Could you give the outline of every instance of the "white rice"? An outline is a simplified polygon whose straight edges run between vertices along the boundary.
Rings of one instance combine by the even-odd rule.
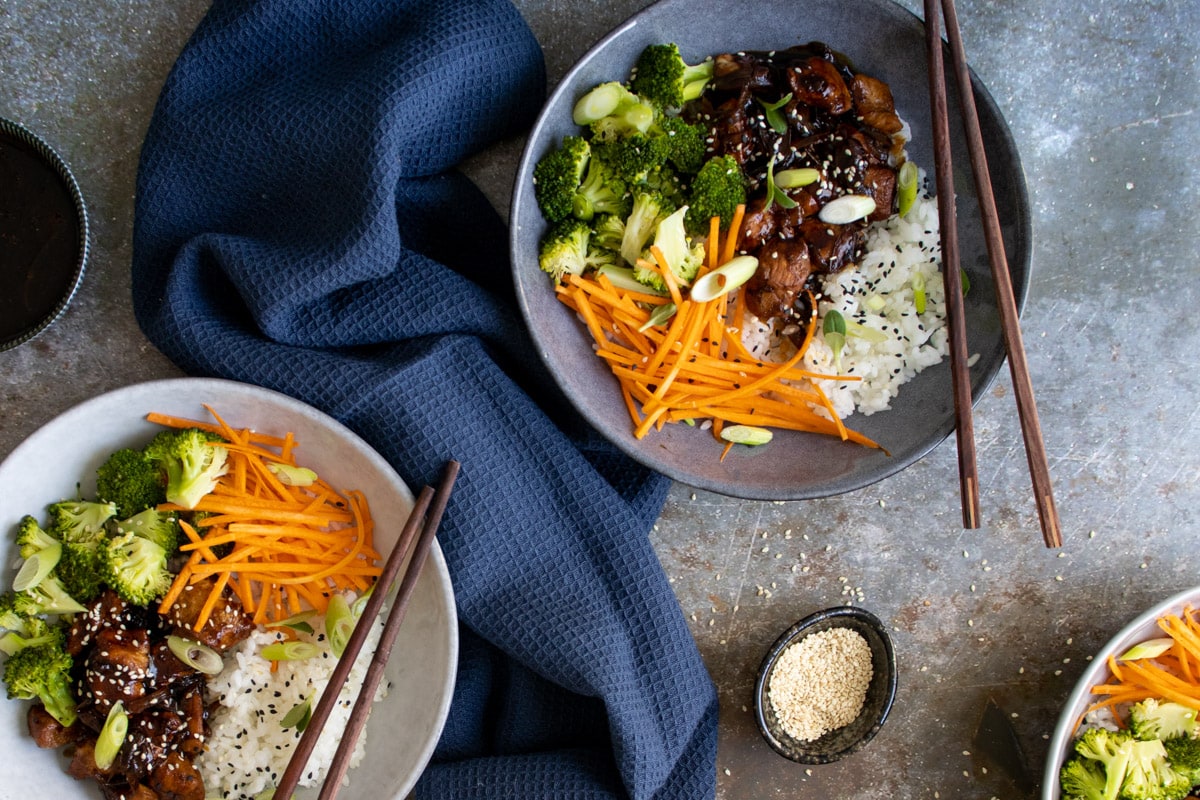
[[[862,262],[826,278],[818,312],[822,319],[830,309],[838,309],[845,319],[887,335],[879,343],[849,333],[841,354],[840,371],[835,369],[834,356],[819,328],[804,357],[807,369],[823,374],[857,376],[857,381],[817,380],[841,419],[857,412],[867,415],[889,409],[901,386],[925,368],[938,363],[948,354],[945,301],[940,266],[941,261],[937,201],[921,195],[903,219],[897,215],[871,226]],[[747,315],[742,339],[753,352],[762,352],[764,347],[782,346],[778,336],[751,315]],[[912,283],[917,274],[925,279],[926,306],[923,314],[916,313]],[[786,347],[776,358],[786,356]]]
[[[285,769],[301,733],[294,727],[284,728],[280,722],[295,706],[308,701],[314,709],[338,661],[327,648],[322,628],[318,623],[313,634],[299,633],[296,638],[318,644],[322,655],[308,659],[282,662],[274,674],[270,669],[270,663],[259,655],[263,647],[284,638],[280,633],[262,628],[226,656],[226,669],[208,681],[208,701],[219,703],[211,718],[212,731],[203,754],[195,762],[204,779],[207,794],[229,800],[252,800],[258,794],[273,787]],[[383,626],[383,619],[377,619],[317,742],[299,785],[305,787],[319,786],[335,754]],[[365,730],[358,740],[350,765],[356,766],[365,754]],[[387,695],[386,682],[381,682],[375,701]]]

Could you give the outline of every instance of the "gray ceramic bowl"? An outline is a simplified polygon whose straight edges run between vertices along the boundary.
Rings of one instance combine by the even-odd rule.
[[[897,689],[897,673],[894,651],[885,627],[874,615],[857,607],[841,606],[817,612],[792,626],[777,639],[765,656],[758,672],[754,692],[755,716],[761,733],[771,747],[782,756],[801,763],[812,764],[830,763],[857,751],[868,743],[882,727],[890,711]],[[839,627],[857,631],[866,641],[872,653],[872,677],[861,712],[855,720],[812,741],[801,741],[788,734],[778,719],[768,696],[772,673],[782,653],[790,646],[813,634]]]
[[[19,124],[0,118],[0,181],[4,194],[0,204],[0,239],[4,256],[0,263],[0,352],[27,342],[52,324],[66,309],[81,284],[89,254],[88,216],[82,194],[66,161],[43,139]]]
[[[298,459],[336,486],[359,489],[369,501],[376,524],[376,542],[382,553],[391,549],[412,507],[414,497],[394,469],[366,442],[332,418],[290,397],[252,385],[213,379],[176,379],[137,384],[98,396],[62,414],[31,435],[0,464],[0,564],[16,564],[15,527],[23,514],[44,515],[47,503],[95,491],[94,473],[107,454],[122,447],[144,445],[160,428],[144,420],[146,412],[155,411],[195,419],[208,419],[202,404],[207,402],[232,425],[281,436],[291,430],[298,441]],[[374,706],[366,731],[366,754],[362,763],[348,772],[349,783],[342,796],[397,800],[408,795],[430,758],[448,714],[457,668],[458,636],[453,591],[442,552],[435,542],[415,587],[406,616],[385,671],[389,694]],[[0,700],[0,755],[6,763],[3,797],[100,797],[66,774],[65,762],[54,752],[39,750],[26,731],[27,701]],[[296,792],[298,800],[315,798],[319,790],[310,787]],[[1,582],[6,589],[14,573],[8,571]]]
[[[531,174],[535,163],[566,134],[577,132],[570,114],[576,98],[600,81],[626,78],[640,51],[651,43],[676,42],[690,64],[717,52],[741,49],[778,49],[819,39],[849,57],[861,70],[890,84],[899,113],[912,127],[911,157],[932,173],[933,157],[923,22],[889,0],[753,0],[714,4],[705,0],[663,0],[636,15],[602,40],[570,70],[552,94],[530,136],[517,173],[511,211],[511,256],[519,302],[542,359],[582,416],[631,457],[671,478],[696,487],[743,498],[779,500],[823,497],[857,489],[898,472],[925,455],[954,430],[954,412],[948,361],[929,369],[904,386],[890,411],[850,418],[847,424],[881,444],[890,454],[811,434],[782,432],[765,448],[737,448],[722,462],[709,432],[674,424],[637,441],[614,378],[591,350],[591,341],[573,314],[555,299],[550,281],[537,265],[538,242],[546,228],[532,191]],[[961,261],[972,285],[965,299],[969,352],[979,357],[971,371],[974,397],[980,397],[1005,359],[987,253],[952,80],[950,95]],[[1025,302],[1031,259],[1030,211],[1022,167],[1008,128],[987,90],[975,79],[974,88],[1018,307]]]

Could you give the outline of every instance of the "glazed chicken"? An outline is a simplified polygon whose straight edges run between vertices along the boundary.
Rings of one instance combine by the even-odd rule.
[[[74,659],[78,722],[64,727],[40,705],[32,705],[27,716],[28,731],[40,748],[65,748],[70,758],[67,772],[76,778],[97,780],[106,800],[203,800],[205,793],[202,778],[192,761],[202,751],[208,731],[208,710],[204,701],[205,675],[179,659],[167,643],[167,635],[177,634],[222,652],[246,639],[254,624],[231,593],[199,634],[190,628],[200,607],[193,599],[208,596],[208,587],[201,585],[195,592],[184,592],[166,616],[128,603],[108,589],[75,617],[67,635],[67,649]],[[114,704],[120,702],[129,716],[128,733],[115,762],[109,768],[99,768],[95,756],[96,738]]]
[[[732,156],[741,166],[750,184],[750,197],[743,227],[742,249],[760,259],[758,272],[747,285],[747,308],[760,318],[806,318],[814,277],[839,271],[861,258],[867,224],[893,214],[896,192],[896,164],[901,156],[902,141],[895,136],[902,128],[888,84],[853,70],[845,59],[823,44],[816,42],[779,51],[726,53],[715,57],[712,89],[683,109],[687,119],[707,123],[713,130],[710,154]],[[796,207],[765,203],[768,165],[777,173],[793,168],[813,168],[821,175],[817,182],[787,192]],[[866,195],[875,200],[875,209],[867,218],[839,226],[818,220],[820,209],[833,199],[847,194]],[[771,116],[766,107],[788,100]]]

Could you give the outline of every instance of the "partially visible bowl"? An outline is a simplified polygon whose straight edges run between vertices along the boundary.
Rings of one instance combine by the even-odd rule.
[[[845,54],[860,70],[890,84],[899,114],[911,126],[910,158],[932,174],[934,164],[923,22],[891,0],[815,0],[798,4],[789,0],[734,0],[716,5],[706,0],[662,0],[630,18],[588,51],[555,88],[530,135],[516,175],[510,215],[511,257],[519,303],[542,360],[583,418],[633,459],[682,483],[727,495],[762,500],[812,499],[856,490],[898,472],[923,457],[954,430],[954,409],[948,360],[930,368],[902,387],[890,410],[868,416],[854,415],[846,423],[887,450],[871,449],[815,434],[779,430],[770,445],[740,450],[723,460],[710,432],[682,425],[668,425],[638,440],[617,384],[607,366],[593,354],[591,339],[573,313],[557,300],[549,277],[538,268],[538,246],[546,227],[533,194],[532,171],[538,160],[566,135],[579,132],[570,114],[577,98],[599,82],[626,79],[643,48],[653,43],[675,42],[688,64],[721,52],[745,49],[774,50],[818,40]],[[972,286],[964,299],[969,353],[979,356],[971,369],[972,396],[981,398],[1004,362],[1005,355],[994,289],[962,125],[952,124],[960,260]],[[1019,155],[1003,116],[980,81],[972,78],[1016,301],[1022,306],[1028,286],[1032,254],[1031,213]],[[957,91],[948,98],[951,120],[959,117]]]
[[[1094,656],[1088,667],[1080,677],[1065,704],[1048,748],[1041,795],[1043,800],[1060,800],[1059,771],[1072,749],[1078,722],[1094,699],[1090,688],[1106,681],[1109,676],[1108,657],[1123,652],[1136,643],[1163,635],[1156,621],[1162,616],[1181,613],[1185,607],[1200,607],[1200,587],[1194,587],[1166,599],[1149,608],[1132,620],[1108,641]]]
[[[66,309],[82,281],[89,253],[88,217],[82,194],[66,161],[42,138],[15,122],[0,118],[0,227],[0,352],[23,344],[51,325]]]
[[[362,439],[328,416],[292,398],[254,386],[222,380],[175,379],[133,385],[94,398],[62,414],[31,435],[0,464],[0,564],[13,565],[17,556],[13,541],[16,524],[23,514],[43,515],[47,503],[94,492],[94,471],[109,453],[124,446],[142,446],[161,428],[144,420],[147,412],[156,411],[199,420],[209,419],[203,404],[210,404],[230,425],[281,435],[291,430],[298,440],[297,458],[335,486],[360,489],[371,505],[378,547],[386,554],[393,546],[412,506],[414,496],[388,463]],[[446,719],[456,675],[458,642],[453,590],[442,554],[435,542],[417,584],[387,668],[388,696],[375,705],[368,724],[365,759],[347,775],[354,796],[392,799],[406,797],[430,758]],[[26,731],[27,701],[0,701],[0,752],[5,763],[4,796],[80,797],[81,785],[69,776],[54,753],[39,751]],[[296,792],[297,798],[315,798],[315,789]],[[11,573],[2,580],[7,588]]]
[[[758,671],[754,692],[755,716],[761,733],[767,742],[777,753],[796,762],[810,764],[830,763],[857,752],[877,734],[886,720],[896,696],[898,679],[894,652],[890,637],[881,621],[868,611],[852,606],[840,606],[817,612],[799,621],[780,636],[768,651]],[[770,699],[769,690],[772,676],[783,653],[809,636],[836,628],[843,628],[860,633],[871,651],[872,674],[860,712],[853,722],[832,730],[809,742],[793,737],[781,722]]]

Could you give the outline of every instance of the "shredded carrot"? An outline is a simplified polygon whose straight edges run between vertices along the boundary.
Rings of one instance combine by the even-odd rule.
[[[620,290],[604,275],[567,275],[556,288],[556,297],[582,319],[591,336],[597,356],[604,360],[620,384],[621,395],[632,422],[634,436],[640,439],[672,422],[710,423],[715,437],[726,423],[815,432],[878,448],[874,441],[843,426],[826,394],[812,381],[819,376],[803,367],[803,358],[815,332],[815,318],[809,321],[805,338],[793,356],[779,362],[768,361],[751,354],[740,341],[744,304],[741,290],[705,302],[693,301],[656,246],[650,249],[651,259],[640,261],[640,265],[661,275],[669,293],[666,297]],[[707,259],[700,276],[733,258],[746,208],[739,206],[722,243],[718,217],[710,220]],[[644,327],[654,306],[673,301],[677,310],[665,326]],[[730,448],[726,446],[720,456],[723,460]]]
[[[1121,661],[1116,654],[1107,658],[1109,674],[1105,681],[1091,687],[1091,693],[1096,699],[1085,709],[1085,715],[1100,708],[1109,708],[1150,698],[1172,701],[1200,711],[1200,614],[1188,605],[1180,613],[1164,615],[1157,620],[1158,627],[1173,640],[1172,645],[1165,653],[1155,658]],[[1118,723],[1125,724],[1119,717]]]
[[[350,588],[366,590],[380,574],[380,555],[373,544],[374,525],[367,499],[358,491],[340,492],[321,479],[304,488],[283,483],[268,465],[279,464],[295,467],[298,443],[291,432],[279,438],[229,426],[212,408],[205,406],[215,421],[205,422],[160,414],[149,414],[149,421],[175,428],[195,427],[216,433],[225,439],[228,470],[211,493],[202,498],[193,510],[203,512],[193,524],[181,520],[181,527],[187,540],[179,549],[190,556],[159,605],[160,612],[167,612],[187,585],[210,579],[205,599],[194,625],[199,632],[227,592],[236,597],[257,623],[275,622],[302,609],[305,604],[324,614],[330,594]],[[160,510],[185,511],[177,505],[162,504]]]

